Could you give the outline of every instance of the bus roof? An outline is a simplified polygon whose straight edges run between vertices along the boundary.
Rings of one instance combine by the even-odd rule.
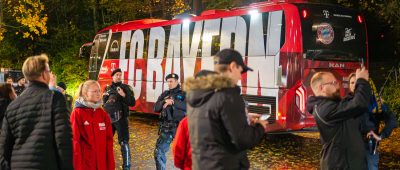
[[[98,33],[102,33],[111,29],[115,32],[126,30],[137,29],[135,28],[140,28],[140,26],[149,24],[161,22],[165,21],[169,21],[168,20],[156,19],[144,19],[140,20],[137,20],[120,23],[115,24],[107,27],[99,31],[98,32]]]
[[[293,4],[310,3],[305,0],[268,0],[270,1],[252,3],[247,6],[238,7],[230,9],[215,9],[203,11],[200,16],[188,16],[187,18],[193,22],[201,20],[213,19],[217,18],[233,16],[238,15],[242,15],[246,13],[250,10],[258,9],[262,8],[263,9],[268,8],[268,10],[277,10],[281,9],[283,5]],[[109,31],[110,29],[114,32],[120,32],[130,30],[142,29],[154,27],[178,24],[182,22],[183,18],[177,18],[172,20],[156,19],[144,19],[131,21],[120,23],[115,24],[102,29],[96,33],[99,34]],[[309,4],[315,4],[314,2]],[[324,5],[329,5],[328,3]]]

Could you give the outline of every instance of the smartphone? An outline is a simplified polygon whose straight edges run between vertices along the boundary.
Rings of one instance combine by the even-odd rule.
[[[363,68],[364,66],[364,60],[365,59],[361,58],[360,68]]]
[[[268,114],[262,114],[260,118],[258,119],[262,120],[266,120],[272,115]]]

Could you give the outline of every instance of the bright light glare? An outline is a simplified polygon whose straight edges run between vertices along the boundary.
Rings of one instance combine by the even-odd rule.
[[[212,36],[203,35],[202,40],[203,41],[207,42],[211,42],[212,40]]]
[[[248,11],[248,14],[253,15],[258,15],[259,13],[259,11],[255,9]]]
[[[189,20],[191,19],[184,19],[183,22],[184,25],[189,25],[191,21]]]

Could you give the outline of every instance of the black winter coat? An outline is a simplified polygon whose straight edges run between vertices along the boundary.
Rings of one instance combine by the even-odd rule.
[[[161,121],[172,123],[176,123],[176,127],[182,119],[183,119],[186,114],[186,102],[185,98],[186,98],[184,93],[181,89],[180,85],[178,84],[176,88],[164,91],[158,98],[154,106],[154,112],[162,114],[159,112],[165,111],[165,117],[160,116],[162,117]],[[170,98],[174,100],[174,104],[171,106],[167,106],[164,110],[163,105],[165,104],[165,100],[167,99]]]
[[[7,99],[8,98],[2,97],[0,94],[0,128],[1,128],[3,117],[4,119],[4,115],[9,104],[10,104],[11,100]]]
[[[65,100],[62,94],[58,92],[49,90],[49,88],[46,84],[39,82],[32,81],[24,93],[12,102],[7,109],[4,119],[0,135],[0,169],[36,169],[40,170],[47,169],[55,170],[60,169],[73,169],[72,164],[72,134]]]
[[[15,92],[17,95],[18,96],[25,90],[25,86],[24,85],[22,86],[18,85],[14,87]]]
[[[307,110],[312,113],[316,122],[320,135],[321,142],[323,146],[321,153],[320,165],[322,170],[331,169],[358,169],[362,170],[367,168],[367,164],[365,155],[365,151],[363,147],[363,138],[360,131],[360,122],[359,117],[368,110],[368,105],[371,93],[371,91],[368,81],[359,78],[356,83],[355,93],[354,97],[350,99],[346,98],[342,100],[333,100],[329,98],[312,96],[308,98],[307,105]]]
[[[211,74],[195,79],[186,79],[184,87],[187,92],[188,112],[188,121],[190,141],[192,149],[192,167],[194,170],[213,169],[249,169],[249,162],[247,156],[247,150],[253,147],[260,142],[264,135],[264,130],[262,126],[257,124],[255,127],[248,125],[245,109],[245,105],[243,99],[240,94],[240,88],[233,83],[230,78],[216,74]]]
[[[122,106],[122,109],[124,113],[124,117],[122,118],[127,118],[129,115],[129,107],[131,106],[135,106],[135,103],[136,101],[134,97],[134,93],[132,88],[131,87],[131,86],[124,84],[120,82],[116,83],[112,82],[112,85],[107,87],[106,90],[106,95],[103,96],[103,102],[105,103],[107,102],[110,95],[117,95],[118,97],[118,102],[121,102]],[[119,87],[124,91],[125,95],[125,97],[120,96],[117,91],[117,87]]]

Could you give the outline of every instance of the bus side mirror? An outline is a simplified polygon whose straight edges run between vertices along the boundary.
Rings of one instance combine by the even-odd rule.
[[[90,51],[91,47],[95,44],[92,42],[91,43],[87,43],[81,46],[79,52],[79,56],[82,58],[89,58],[90,56]]]

